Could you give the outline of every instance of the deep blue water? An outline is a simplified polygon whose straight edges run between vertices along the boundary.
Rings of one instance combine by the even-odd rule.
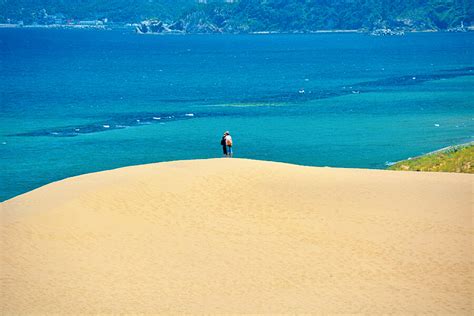
[[[420,33],[397,37],[373,37],[362,34],[145,36],[122,31],[19,29],[0,29],[0,155],[2,166],[0,177],[0,200],[4,200],[53,181],[80,174],[130,165],[170,160],[219,157],[221,153],[219,143],[222,132],[228,129],[233,136],[235,156],[319,166],[385,168],[387,162],[400,160],[450,145],[474,140],[474,33]]]

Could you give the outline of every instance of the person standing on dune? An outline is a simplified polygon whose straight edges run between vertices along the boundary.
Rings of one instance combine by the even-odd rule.
[[[225,140],[227,148],[227,153],[228,157],[232,157],[233,156],[233,152],[232,148],[233,144],[232,138],[229,132],[227,130],[225,133]]]
[[[228,154],[227,153],[226,137],[226,134],[224,133],[221,139],[221,145],[223,149],[223,154],[226,158]]]

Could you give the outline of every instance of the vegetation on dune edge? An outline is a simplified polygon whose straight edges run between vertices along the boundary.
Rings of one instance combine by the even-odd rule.
[[[451,147],[422,156],[411,159],[398,162],[387,169],[391,170],[416,171],[448,172],[467,173],[474,174],[474,143],[468,143],[470,144]]]

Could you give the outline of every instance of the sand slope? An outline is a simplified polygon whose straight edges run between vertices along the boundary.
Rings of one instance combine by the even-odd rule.
[[[473,176],[464,174],[441,174],[305,167],[276,163],[236,159],[214,159],[165,163],[132,167],[81,176],[51,184],[1,204],[1,313],[40,312],[44,313],[139,312],[207,312],[212,313],[241,312],[398,313],[430,312],[469,315],[474,312],[473,213]]]

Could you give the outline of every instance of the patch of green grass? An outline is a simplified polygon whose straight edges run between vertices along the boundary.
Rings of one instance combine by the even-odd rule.
[[[419,171],[446,172],[469,173],[474,173],[474,145],[471,144],[466,146],[458,146],[450,148],[444,151],[429,154],[419,157],[399,162],[387,168],[390,170]]]

